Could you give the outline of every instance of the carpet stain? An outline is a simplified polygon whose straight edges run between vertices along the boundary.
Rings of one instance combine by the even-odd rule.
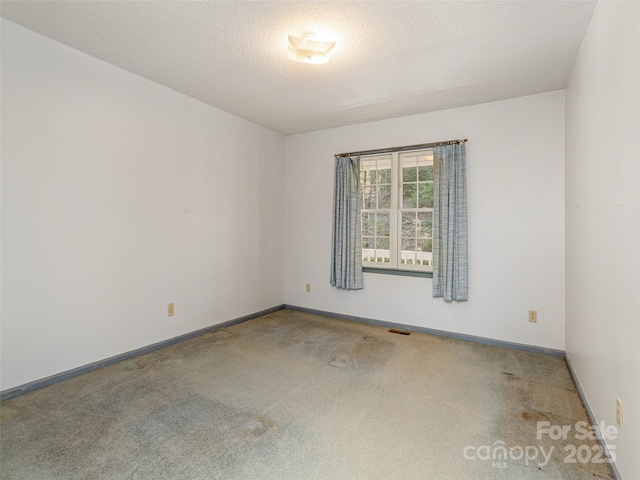
[[[123,370],[127,371],[131,371],[143,369],[144,367],[139,360],[135,359],[130,359],[132,360],[127,360],[123,362],[122,361],[122,366]]]
[[[543,419],[550,420],[550,417],[544,413],[536,410],[532,410],[534,411],[530,411],[522,412],[520,416],[526,420],[533,420],[537,421]]]
[[[17,409],[3,406],[0,410],[0,422],[3,422],[19,415],[19,411]]]
[[[392,340],[372,341],[360,341],[352,343],[345,352],[345,357],[349,359],[349,364],[352,365],[362,373],[379,369],[392,357],[396,345]],[[405,339],[403,336],[401,340]]]
[[[268,431],[276,426],[275,422],[272,421],[264,417],[260,417],[260,418],[252,420],[247,424],[243,430],[243,433],[247,436],[255,439]]]
[[[521,379],[520,378],[512,373],[506,372],[502,372],[505,376],[508,382],[509,382]]]
[[[158,364],[168,364],[173,362],[174,360],[170,357],[157,352],[152,352]]]

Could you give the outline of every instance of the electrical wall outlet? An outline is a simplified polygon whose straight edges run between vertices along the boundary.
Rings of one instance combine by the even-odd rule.
[[[537,323],[537,311],[535,310],[529,310],[528,319],[529,322],[533,323]]]
[[[311,291],[311,286],[308,282],[306,285],[306,293],[310,293]]]
[[[619,427],[621,430],[623,427],[623,406],[621,400],[618,398],[616,398],[616,420]]]
[[[169,317],[174,316],[174,303],[170,303],[169,305],[168,303],[167,312]]]

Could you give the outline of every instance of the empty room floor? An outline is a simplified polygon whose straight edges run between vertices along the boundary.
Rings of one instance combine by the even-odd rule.
[[[571,450],[597,452],[595,441],[575,439],[574,425],[588,420],[563,359],[424,334],[401,335],[388,332],[387,328],[287,310],[283,310],[97,370],[3,402],[0,425],[1,447],[0,478],[9,479],[505,479],[566,479],[611,478],[607,465],[596,460],[571,463]],[[537,422],[573,428],[566,438],[552,439],[545,431],[537,432]]]

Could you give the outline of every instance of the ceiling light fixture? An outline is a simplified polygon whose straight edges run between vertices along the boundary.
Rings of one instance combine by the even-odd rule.
[[[288,50],[289,58],[302,63],[321,64],[327,63],[329,59],[329,54],[337,42],[319,38],[313,33],[306,33],[301,36],[291,35],[288,36]]]

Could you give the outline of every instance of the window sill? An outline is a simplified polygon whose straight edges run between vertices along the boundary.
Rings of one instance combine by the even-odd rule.
[[[401,276],[429,278],[433,278],[433,272],[413,270],[411,271],[407,270],[391,269],[368,267],[363,267],[363,273],[368,273],[381,274]]]

